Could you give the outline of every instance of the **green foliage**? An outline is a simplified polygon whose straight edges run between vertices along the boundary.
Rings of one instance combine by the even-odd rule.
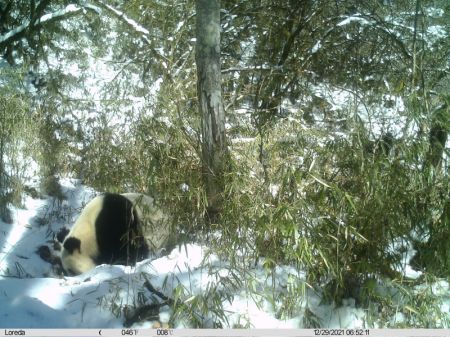
[[[300,122],[291,120],[278,122],[266,135],[265,154],[268,159],[265,178],[262,165],[258,162],[259,142],[256,138],[250,143],[234,143],[232,152],[239,165],[235,164],[227,186],[225,215],[222,224],[223,237],[217,250],[226,254],[220,247],[232,247],[227,258],[238,265],[239,261],[232,252],[242,250],[247,259],[264,257],[264,265],[269,272],[280,264],[295,265],[298,270],[307,270],[307,283],[323,293],[323,299],[340,304],[344,298],[354,297],[359,305],[366,307],[373,301],[386,305],[391,305],[375,295],[373,284],[379,280],[389,279],[401,281],[404,276],[400,273],[411,232],[424,218],[424,210],[429,208],[443,210],[443,203],[439,195],[446,194],[446,178],[437,184],[430,184],[420,169],[427,152],[426,139],[393,139],[389,134],[375,141],[369,137],[366,129],[359,124],[349,125],[354,131],[353,136],[338,135],[330,139],[329,132],[317,128],[305,129]],[[429,254],[441,254],[442,258],[437,260],[442,269],[447,271],[448,240],[440,240],[447,226],[438,226],[439,244]],[[444,208],[439,223],[446,221]]]
[[[176,322],[182,322],[194,328],[224,328],[223,323],[229,326],[227,315],[222,306],[225,300],[231,302],[233,298],[233,289],[229,289],[234,285],[222,279],[218,282],[212,280],[207,282],[206,286],[200,294],[193,294],[181,283],[174,289],[173,296],[173,310],[169,324],[174,327]]]
[[[63,197],[57,174],[61,173],[61,156],[63,149],[63,143],[61,140],[57,139],[55,133],[56,129],[55,125],[50,118],[44,118],[44,119],[39,130],[39,134],[41,142],[41,147],[39,153],[39,159],[41,171],[41,186],[42,192],[51,196],[59,198]]]
[[[372,303],[369,309],[369,326],[375,326],[380,325],[393,328],[441,328],[448,325],[450,318],[443,308],[445,307],[444,300],[448,298],[445,284],[441,282],[433,277],[425,277],[421,285],[407,284],[403,284],[397,281],[388,281],[382,285],[388,291],[381,291],[381,287],[377,286],[375,294],[372,295]],[[409,287],[414,288],[413,293]]]
[[[31,114],[30,102],[26,95],[21,94],[19,90],[23,74],[20,69],[16,69],[0,68],[0,77],[8,80],[7,85],[0,85],[0,215],[2,219],[7,222],[11,221],[7,207],[8,202],[20,207],[22,203],[22,195],[24,191],[25,179],[30,178],[29,174],[31,173],[28,166],[33,165],[33,154],[35,149],[36,121],[35,117]]]

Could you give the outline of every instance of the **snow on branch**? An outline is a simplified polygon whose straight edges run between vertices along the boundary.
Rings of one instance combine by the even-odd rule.
[[[349,24],[353,22],[357,22],[363,25],[368,25],[373,24],[366,19],[358,15],[354,15],[356,16],[349,16],[345,18],[345,19],[338,23],[337,24],[338,27],[344,26]]]
[[[42,24],[49,21],[53,21],[65,16],[70,13],[74,13],[78,12],[82,10],[82,8],[78,7],[77,6],[73,4],[69,4],[69,5],[65,7],[65,8],[52,13],[46,14],[39,18],[35,21],[34,25],[37,25]]]
[[[117,17],[122,20],[126,23],[137,32],[145,35],[146,36],[150,34],[150,32],[134,20],[130,18],[124,13],[109,5],[102,2],[103,1],[96,0],[96,4],[97,3],[114,14]]]
[[[164,61],[168,61],[166,57],[155,49],[152,45],[150,38],[149,40],[150,33],[147,29],[129,17],[123,12],[117,9],[112,6],[107,4],[100,0],[93,0],[97,5],[107,10],[119,19],[126,23],[129,26],[136,32],[140,34],[141,39],[148,45],[156,57]]]
[[[33,23],[27,20],[21,25],[13,29],[4,35],[0,35],[0,45],[8,42],[12,40],[16,40],[20,38],[22,33],[24,33],[27,29],[41,25],[51,22],[64,19],[71,15],[77,14],[82,11],[84,12],[87,9],[92,10],[99,13],[100,9],[94,6],[88,5],[81,7],[74,4],[69,4],[64,8],[51,13],[46,14],[37,19]]]
[[[274,66],[260,65],[262,66],[248,67],[231,67],[226,69],[222,69],[221,72],[222,74],[226,73],[237,72],[244,72],[263,71],[268,71],[279,70],[283,68],[280,66]]]
[[[29,27],[30,23],[28,20],[21,25],[12,30],[7,33],[3,35],[0,35],[0,44],[5,42],[11,39],[15,36],[22,32],[27,28]]]

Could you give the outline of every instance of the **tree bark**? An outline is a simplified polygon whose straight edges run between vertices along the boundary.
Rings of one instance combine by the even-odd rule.
[[[221,92],[220,45],[220,0],[196,0],[196,53],[197,75],[197,93],[199,105],[199,112],[201,117],[203,177],[208,201],[207,216],[213,223],[222,209],[222,195],[224,187],[223,179],[225,170],[227,151],[225,129],[225,115]]]

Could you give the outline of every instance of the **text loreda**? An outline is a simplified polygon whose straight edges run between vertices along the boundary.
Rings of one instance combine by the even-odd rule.
[[[5,329],[4,331],[4,335],[7,336],[24,336],[25,334],[25,330],[11,330]]]

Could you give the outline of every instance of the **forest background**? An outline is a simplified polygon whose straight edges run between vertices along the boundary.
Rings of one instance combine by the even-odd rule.
[[[450,5],[444,0],[297,1],[220,1],[220,82],[224,116],[225,148],[220,179],[214,179],[220,204],[211,211],[211,191],[205,178],[204,117],[199,113],[198,82],[195,47],[198,40],[196,5],[193,1],[2,1],[0,8],[0,216],[5,223],[11,222],[10,205],[20,206],[25,192],[64,198],[59,181],[63,177],[77,178],[98,191],[136,191],[157,194],[184,236],[179,240],[208,242],[220,257],[230,262],[229,287],[244,281],[249,263],[262,257],[268,274],[278,265],[287,264],[305,272],[305,278],[297,281],[282,294],[284,306],[279,311],[288,316],[307,287],[319,291],[324,300],[339,304],[350,296],[361,306],[389,318],[396,310],[389,295],[377,291],[380,283],[405,293],[402,310],[409,318],[407,325],[438,326],[443,318],[431,291],[416,297],[409,289],[450,277],[450,214],[449,167]],[[405,253],[413,248],[416,253],[410,264],[422,273],[419,279],[410,279],[404,274]],[[30,177],[39,177],[39,189],[30,188]],[[305,326],[314,326],[314,316],[305,315]],[[430,309],[438,318],[430,324]],[[219,234],[220,240],[209,240]]]

